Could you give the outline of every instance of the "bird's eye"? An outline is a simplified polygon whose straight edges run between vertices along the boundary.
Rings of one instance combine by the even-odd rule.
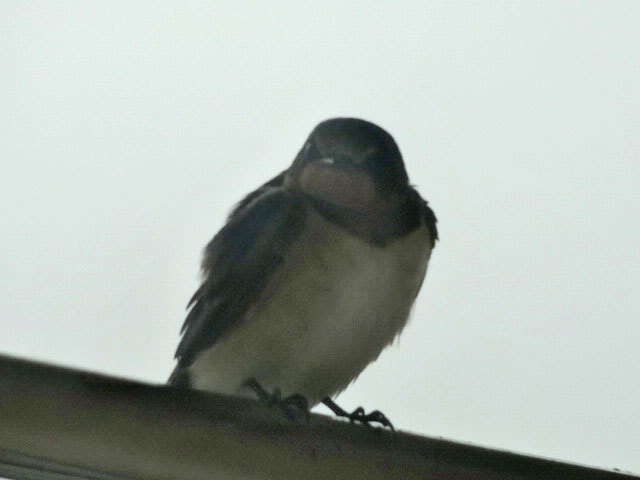
[[[327,165],[333,165],[334,163],[334,159],[329,157],[325,157],[318,160],[318,162]]]

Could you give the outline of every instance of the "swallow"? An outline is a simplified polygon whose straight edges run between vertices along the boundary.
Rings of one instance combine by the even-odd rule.
[[[168,382],[172,385],[241,396],[258,396],[263,399],[307,409],[323,401],[335,414],[365,423],[374,422],[392,426],[378,410],[367,415],[361,407],[348,414],[331,399],[347,387],[403,330],[424,279],[430,257],[438,237],[435,214],[409,181],[400,150],[391,135],[373,123],[353,118],[335,118],[317,124],[290,167],[242,199],[233,209],[223,227],[205,247],[202,263],[202,282],[189,303],[176,354],[177,364]]]

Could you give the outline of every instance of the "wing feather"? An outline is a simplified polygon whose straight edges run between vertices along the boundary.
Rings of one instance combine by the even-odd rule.
[[[203,282],[189,302],[190,310],[182,327],[182,338],[175,354],[179,364],[171,378],[176,376],[178,370],[188,367],[199,352],[209,348],[241,321],[249,305],[260,293],[273,273],[282,263],[289,246],[299,233],[303,225],[305,209],[296,195],[279,187],[281,174],[245,198],[233,211],[227,223],[216,235],[205,249],[202,265],[203,271]]]

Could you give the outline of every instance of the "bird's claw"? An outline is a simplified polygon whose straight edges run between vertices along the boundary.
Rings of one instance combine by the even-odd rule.
[[[290,421],[297,422],[302,419],[308,424],[311,420],[311,416],[307,399],[303,396],[299,394],[295,394],[282,398],[281,390],[277,387],[270,395],[255,379],[251,379],[244,383],[254,391],[259,398],[268,405],[280,409]]]
[[[373,411],[367,414],[363,407],[356,408],[353,412],[349,413],[336,404],[331,398],[327,397],[322,400],[322,401],[326,406],[334,412],[337,416],[349,419],[350,423],[359,422],[369,427],[371,423],[378,423],[384,427],[386,427],[395,432],[395,430],[392,424],[384,414],[378,410]]]
[[[356,421],[368,426],[372,423],[378,423],[384,427],[389,427],[392,431],[396,431],[395,430],[392,424],[386,416],[380,410],[375,410],[367,414],[362,407],[357,407],[354,411],[347,415],[347,417],[351,423],[356,422]]]
[[[305,397],[299,394],[294,394],[280,400],[277,406],[282,409],[288,418],[293,421],[298,421],[301,417],[307,424],[311,422],[311,418],[308,401]]]

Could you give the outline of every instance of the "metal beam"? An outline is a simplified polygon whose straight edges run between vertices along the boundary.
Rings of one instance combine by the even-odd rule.
[[[635,476],[414,435],[356,426],[313,414],[310,425],[292,424],[277,411],[255,401],[132,381],[8,357],[0,355],[0,476],[30,480],[67,479],[232,479],[395,479],[520,479],[607,480],[640,479]]]

